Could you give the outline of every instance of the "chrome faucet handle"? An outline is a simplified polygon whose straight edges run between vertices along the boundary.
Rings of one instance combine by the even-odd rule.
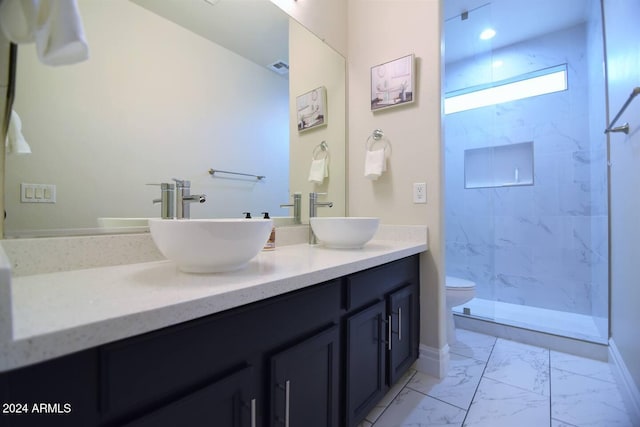
[[[191,194],[191,181],[172,178],[176,183],[176,219],[190,219],[190,203],[195,202],[204,203],[206,200],[206,195],[202,194]]]
[[[192,202],[205,203],[206,201],[206,196],[205,194],[202,194],[198,195],[192,195],[184,196],[183,199],[184,202]]]

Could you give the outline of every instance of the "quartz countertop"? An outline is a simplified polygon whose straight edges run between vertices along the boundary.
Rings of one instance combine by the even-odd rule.
[[[417,227],[419,238],[385,240],[377,237],[360,250],[342,250],[299,244],[278,247],[273,251],[263,251],[254,258],[246,268],[233,272],[214,274],[193,274],[180,272],[174,263],[167,260],[66,271],[10,278],[11,328],[10,334],[0,335],[0,372],[38,362],[173,325],[313,285],[422,252],[427,250],[426,227]],[[6,316],[7,308],[0,305]]]

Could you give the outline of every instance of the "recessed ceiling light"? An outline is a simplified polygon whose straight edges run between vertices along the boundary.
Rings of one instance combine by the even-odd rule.
[[[480,39],[484,40],[488,40],[492,38],[496,35],[496,31],[495,30],[491,28],[488,28],[483,31],[482,31],[480,35]]]
[[[494,60],[492,64],[493,67],[496,68],[503,66],[503,64],[504,64],[502,60]]]

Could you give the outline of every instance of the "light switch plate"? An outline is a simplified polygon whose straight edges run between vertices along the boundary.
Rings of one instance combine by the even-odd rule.
[[[21,203],[56,203],[56,186],[52,184],[41,184],[21,183]]]

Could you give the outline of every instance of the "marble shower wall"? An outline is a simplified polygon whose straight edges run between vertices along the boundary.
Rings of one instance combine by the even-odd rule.
[[[445,65],[445,91],[451,91],[567,63],[569,90],[448,115],[445,119],[446,227],[446,273],[477,282],[477,297],[592,315],[592,296],[602,294],[607,287],[607,192],[605,139],[599,136],[591,141],[589,100],[591,52],[587,48],[587,24],[572,28],[497,50],[491,54]],[[475,148],[527,142],[534,142],[534,186],[464,189],[464,150]],[[492,67],[492,61],[502,60],[502,67]]]

